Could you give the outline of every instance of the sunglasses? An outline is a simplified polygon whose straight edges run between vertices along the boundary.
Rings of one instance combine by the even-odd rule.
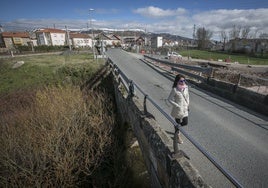
[[[183,83],[187,81],[185,80],[179,80],[179,83]]]

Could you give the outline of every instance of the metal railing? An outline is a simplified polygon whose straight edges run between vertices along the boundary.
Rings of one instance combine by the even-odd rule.
[[[194,78],[198,80],[206,80],[206,78],[202,76],[204,74],[208,76],[206,77],[210,77],[213,69],[210,67],[203,67],[192,65],[183,64],[173,63],[168,60],[164,60],[151,57],[152,56],[144,55],[145,60],[147,59],[158,62],[165,65],[171,66],[171,70],[174,71],[180,72],[190,77]],[[196,74],[197,73],[199,74]]]
[[[116,72],[117,76],[120,76],[126,81],[121,83],[126,84],[128,85],[123,86],[128,90],[128,96],[133,98],[134,94],[134,89],[137,88],[144,96],[144,103],[143,101],[144,108],[144,112],[147,113],[146,100],[150,101],[153,106],[160,112],[164,115],[167,120],[171,122],[174,126],[178,126],[179,129],[186,138],[211,162],[233,185],[239,188],[243,187],[234,177],[217,162],[215,158],[210,155],[205,149],[188,134],[182,129],[181,129],[171,116],[164,111],[154,100],[150,98],[150,96],[143,91],[140,87],[126,76],[119,68],[116,64],[114,64],[108,57],[108,61],[112,66]],[[173,144],[174,148],[174,152],[175,154],[179,152],[178,147],[176,136],[175,135]]]

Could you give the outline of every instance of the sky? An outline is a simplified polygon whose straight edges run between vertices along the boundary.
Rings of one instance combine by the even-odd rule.
[[[251,37],[257,37],[263,33],[268,33],[268,0],[128,0],[48,0],[44,1],[34,0],[3,0],[0,6],[0,24],[5,31],[21,31],[30,30],[38,28],[53,28],[64,29],[66,27],[73,29],[91,28],[96,29],[102,28],[127,30],[130,29],[140,29],[147,32],[160,33],[168,33],[185,37],[192,38],[194,29],[204,28],[213,32],[212,38],[216,40],[221,40],[221,31],[230,32],[234,26],[244,28],[249,27]]]

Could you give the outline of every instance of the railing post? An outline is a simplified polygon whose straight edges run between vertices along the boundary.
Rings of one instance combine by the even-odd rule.
[[[179,153],[178,144],[178,138],[179,130],[176,130],[174,134],[173,142],[174,154],[178,154]]]
[[[117,82],[118,82],[120,77],[119,76],[119,70],[115,67],[114,66],[114,71],[113,71]]]
[[[145,94],[143,103],[144,109],[144,114],[146,115],[148,113],[147,108],[146,102],[148,95],[146,95]]]
[[[134,85],[132,80],[130,80],[129,85],[129,92],[128,97],[130,98],[134,97]]]

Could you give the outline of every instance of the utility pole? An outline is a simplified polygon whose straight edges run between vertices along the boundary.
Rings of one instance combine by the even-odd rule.
[[[72,50],[70,42],[70,38],[69,33],[67,26],[65,26],[67,35],[67,43],[69,46],[69,50],[71,51]]]
[[[196,37],[196,25],[194,23],[193,36],[194,41]]]
[[[94,36],[92,23],[92,19],[90,15],[90,12],[95,10],[91,8],[89,9],[90,23],[92,38],[92,47],[93,55],[93,59],[95,59],[95,55],[94,42]]]

